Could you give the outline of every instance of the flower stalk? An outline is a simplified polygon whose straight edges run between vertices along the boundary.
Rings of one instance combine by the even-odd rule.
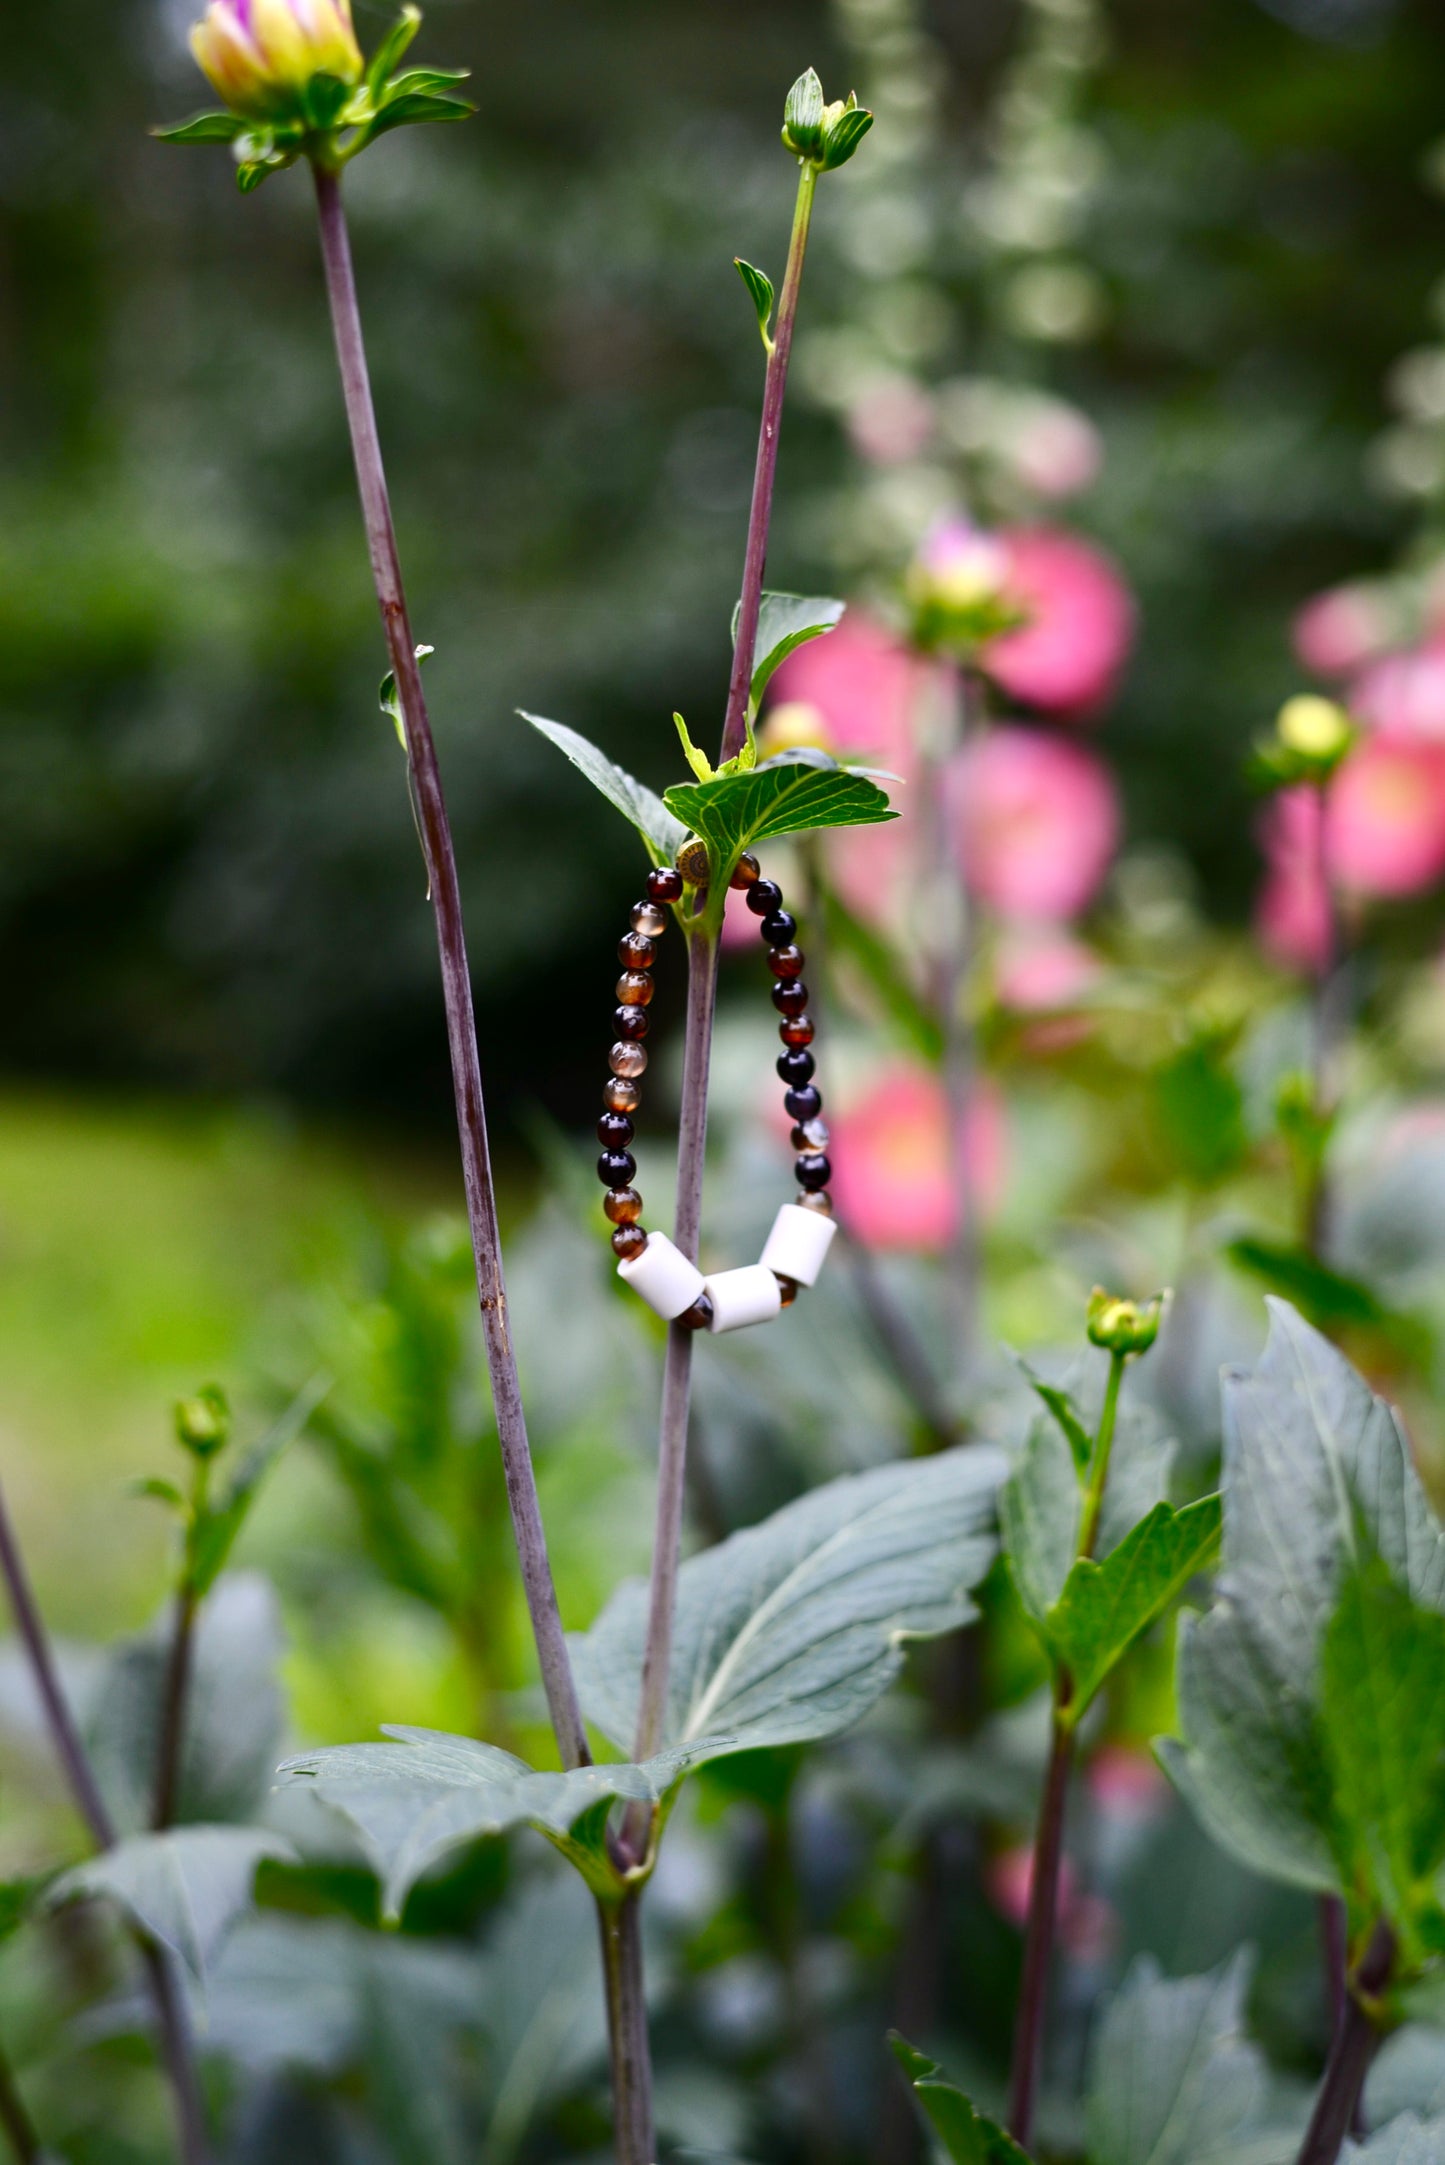
[[[1367,2073],[1380,2037],[1381,1999],[1389,1983],[1396,1957],[1396,1937],[1383,1919],[1377,1923],[1355,1970],[1350,1974],[1343,2016],[1336,2026],[1325,2075],[1299,2155],[1298,2165],[1334,2165],[1350,2132]]]

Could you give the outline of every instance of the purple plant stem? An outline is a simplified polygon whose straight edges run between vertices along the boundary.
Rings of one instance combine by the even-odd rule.
[[[784,282],[778,306],[773,346],[768,361],[734,657],[720,755],[723,762],[735,757],[744,743],[774,495],[782,413],[817,177],[816,167],[803,163]]]
[[[1351,2127],[1379,2034],[1369,2006],[1386,1988],[1395,1961],[1396,1943],[1391,1929],[1382,1919],[1377,1925],[1349,1986],[1343,2017],[1335,2031],[1325,2075],[1299,2155],[1298,2165],[1334,2165]]]
[[[609,2027],[611,2082],[614,2106],[614,2142],[620,2165],[652,2165],[656,2155],[652,2103],[653,2086],[642,1943],[640,1888],[615,1905],[599,1902],[598,1910]]]
[[[1030,2148],[1057,1916],[1060,1870],[1068,1786],[1074,1753],[1074,1727],[1056,1718],[1036,1839],[1020,1996],[1017,2010],[1010,2091],[1009,2131],[1022,2148]]]
[[[462,910],[451,833],[408,612],[368,373],[347,225],[337,175],[317,164],[314,171],[326,281],[374,581],[404,722],[416,807],[435,913],[467,1208],[494,1406],[513,1528],[549,1712],[564,1766],[589,1764],[590,1756],[560,1618],[546,1545],[509,1322]]]
[[[0,1569],[56,1752],[77,1808],[98,1850],[113,1848],[117,1831],[101,1794],[63,1688],[53,1650],[30,1583],[4,1496],[0,1491]],[[209,2154],[204,2115],[185,2007],[167,1950],[139,1932],[136,1939],[156,2009],[163,2055],[174,2095],[180,2152],[185,2165],[208,2165]]]

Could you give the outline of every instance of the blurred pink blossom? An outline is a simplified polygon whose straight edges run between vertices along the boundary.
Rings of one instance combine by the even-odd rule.
[[[1296,615],[1291,632],[1296,655],[1304,667],[1319,677],[1347,676],[1386,651],[1391,639],[1390,615],[1377,589],[1365,583],[1353,583],[1332,588],[1311,599]]]
[[[1282,790],[1268,802],[1260,822],[1260,838],[1266,861],[1266,876],[1256,904],[1255,926],[1262,945],[1272,958],[1286,968],[1317,975],[1329,962],[1332,942],[1331,912],[1328,893],[1320,872],[1320,799],[1315,789],[1304,787]]]
[[[937,424],[934,400],[916,379],[900,372],[878,375],[865,385],[847,417],[848,434],[855,448],[867,462],[884,467],[902,464],[918,456],[929,443]]]
[[[730,889],[726,898],[720,945],[726,953],[753,951],[758,954],[761,968],[763,959],[758,933],[759,919],[747,910],[745,896],[741,891]]]
[[[1007,593],[1027,612],[1028,622],[990,643],[983,660],[989,674],[1007,695],[1041,711],[1063,717],[1086,717],[1106,705],[1121,676],[1133,644],[1137,614],[1130,591],[1112,560],[1094,545],[1062,530],[1039,527],[1013,530],[1001,535],[1008,552]]]
[[[958,754],[949,777],[950,817],[963,875],[974,895],[1007,915],[1036,920],[1063,920],[1079,914],[1092,900],[1106,874],[1120,835],[1120,812],[1114,783],[1102,761],[1088,749],[1038,730],[1003,725],[975,741]]]
[[[1058,1917],[1061,1942],[1076,1960],[1104,1961],[1118,1940],[1118,1918],[1110,1905],[1102,1898],[1084,1891],[1067,1857],[1061,1861],[1058,1885]],[[1034,1877],[1034,1852],[1031,1845],[1019,1845],[996,1854],[989,1862],[985,1876],[986,1889],[997,1911],[1022,1929],[1027,1921]]]
[[[1015,925],[1004,930],[995,958],[995,993],[1000,1005],[1018,1014],[1044,1017],[1021,1033],[1021,1045],[1028,1052],[1042,1057],[1066,1050],[1088,1037],[1092,1025],[1088,1015],[1071,1015],[1066,1011],[1094,988],[1103,973],[1099,957],[1083,943],[1053,925]]]
[[[1348,758],[1330,786],[1326,819],[1326,845],[1331,874],[1342,887],[1367,897],[1398,898],[1426,891],[1445,873],[1445,744],[1406,744],[1367,738]]]
[[[939,1076],[922,1065],[900,1062],[874,1075],[866,1091],[827,1115],[831,1131],[832,1189],[840,1219],[859,1240],[878,1250],[942,1251],[959,1229],[948,1137],[948,1106]],[[1003,1181],[1006,1139],[1002,1104],[996,1092],[987,1086],[975,1090],[966,1122],[963,1157],[971,1191],[985,1212],[997,1204]]]
[[[1394,742],[1438,745],[1445,744],[1445,644],[1427,646],[1379,659],[1363,672],[1352,688],[1350,703],[1354,715],[1380,738]]]
[[[1059,400],[1041,399],[1032,403],[1018,431],[1005,448],[1019,480],[1037,496],[1055,501],[1069,498],[1089,487],[1099,474],[1103,461],[1103,444],[1096,427],[1083,413]]]
[[[840,752],[872,754],[882,766],[907,776],[917,763],[914,748],[915,706],[932,673],[929,665],[919,660],[882,627],[851,610],[834,631],[797,649],[781,666],[772,680],[771,698],[774,703],[798,703],[818,710],[831,747]]]
[[[1111,1815],[1139,1824],[1158,1817],[1166,1811],[1174,1791],[1151,1752],[1126,1744],[1113,1743],[1101,1746],[1089,1761],[1086,1776],[1088,1790],[1096,1805]]]

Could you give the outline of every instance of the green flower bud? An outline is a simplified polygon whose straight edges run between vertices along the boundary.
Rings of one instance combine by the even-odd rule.
[[[1257,778],[1267,786],[1289,786],[1305,783],[1326,783],[1353,747],[1357,734],[1348,712],[1336,702],[1315,694],[1302,694],[1289,699],[1279,711],[1272,734],[1256,745],[1255,764]]]
[[[230,1433],[231,1417],[227,1398],[218,1386],[211,1385],[203,1388],[193,1397],[179,1401],[174,1409],[177,1438],[183,1448],[202,1459],[212,1457],[224,1447]]]
[[[1141,1304],[1107,1293],[1102,1287],[1096,1287],[1091,1295],[1087,1312],[1087,1334],[1091,1343],[1112,1354],[1129,1356],[1143,1353],[1154,1345],[1162,1318],[1164,1295],[1157,1295]]]
[[[854,92],[847,99],[825,104],[821,83],[814,69],[809,68],[794,84],[786,100],[782,140],[789,152],[827,172],[847,163],[874,122],[872,113],[859,107]]]

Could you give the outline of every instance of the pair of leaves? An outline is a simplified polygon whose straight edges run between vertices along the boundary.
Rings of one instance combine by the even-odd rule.
[[[1438,1783],[1409,1732],[1431,1706],[1430,1649],[1439,1643],[1432,1618],[1445,1613],[1445,1535],[1430,1509],[1397,1418],[1339,1353],[1282,1301],[1272,1299],[1270,1340],[1257,1368],[1224,1377],[1224,1567],[1212,1609],[1181,1636],[1178,1681],[1182,1741],[1161,1744],[1164,1763],[1210,1832],[1252,1869],[1307,1889],[1382,1902],[1407,1939],[1415,1920],[1394,1910],[1401,1876],[1431,1843]],[[1387,1794],[1404,1781],[1410,1797]]]
[[[79,1900],[103,1899],[111,1903],[146,1937],[174,1952],[202,1985],[236,1922],[251,1907],[256,1870],[263,1858],[295,1860],[291,1845],[278,1836],[258,1828],[195,1825],[131,1838],[62,1875],[49,1891],[48,1906],[57,1907]]]
[[[618,1801],[664,1805],[689,1768],[732,1753],[837,1734],[863,1716],[898,1674],[906,1641],[954,1629],[975,1614],[970,1595],[994,1557],[994,1498],[1004,1467],[999,1454],[972,1446],[834,1481],[682,1566],[679,1578],[669,1698],[661,1753],[641,1766],[624,1763],[542,1774],[492,1746],[426,1731],[391,1729],[398,1742],[312,1753],[288,1763],[287,1774],[315,1779],[319,1794],[354,1824],[383,1877],[388,1913],[398,1915],[411,1886],[435,1862],[461,1844],[526,1823],[547,1835],[599,1893],[618,1891],[606,1844],[607,1819]],[[635,1735],[646,1633],[647,1588],[633,1581],[619,1590],[591,1632],[573,1643],[579,1693],[588,1716],[624,1749]]]

